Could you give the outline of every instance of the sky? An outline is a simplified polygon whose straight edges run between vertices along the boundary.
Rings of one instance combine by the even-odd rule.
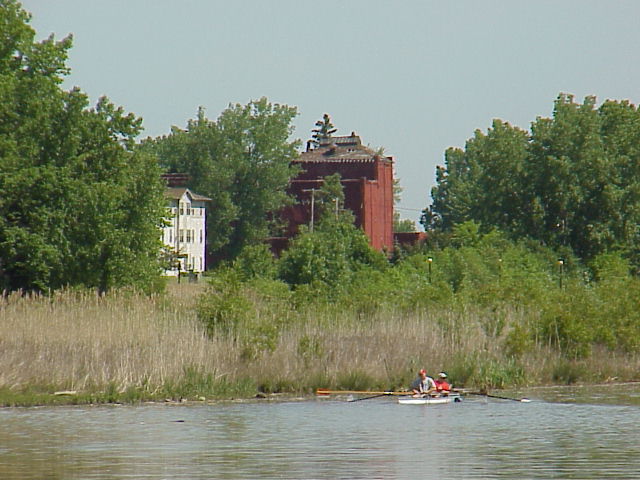
[[[462,147],[477,129],[486,131],[496,117],[527,130],[537,117],[550,117],[558,93],[572,93],[580,102],[586,95],[595,95],[599,103],[611,99],[640,103],[640,0],[437,0],[321,0],[22,0],[23,7],[30,12],[37,38],[75,36],[68,63],[71,73],[62,85],[66,90],[78,85],[94,102],[102,95],[143,119],[145,131],[141,138],[167,134],[173,125],[183,129],[201,105],[210,119],[216,119],[227,106],[266,97],[272,102],[298,107],[293,137],[308,141],[315,123],[327,112],[340,135],[359,134],[365,143],[394,157],[395,173],[403,190],[397,208],[403,218],[418,221],[421,210],[430,205],[436,166],[444,164],[444,153],[448,147]]]

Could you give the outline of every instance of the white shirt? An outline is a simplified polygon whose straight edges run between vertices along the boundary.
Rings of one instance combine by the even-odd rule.
[[[416,389],[421,393],[426,392],[431,389],[437,389],[434,380],[430,377],[427,376],[424,380],[419,376],[411,385],[411,389]]]

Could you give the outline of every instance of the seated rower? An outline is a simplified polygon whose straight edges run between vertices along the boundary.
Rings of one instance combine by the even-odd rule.
[[[436,385],[433,379],[426,374],[426,370],[422,369],[418,372],[418,376],[412,383],[410,387],[415,397],[421,397],[432,392],[436,391]]]
[[[443,395],[448,395],[451,390],[451,385],[447,381],[447,374],[444,372],[440,372],[437,379],[434,381],[436,391]]]

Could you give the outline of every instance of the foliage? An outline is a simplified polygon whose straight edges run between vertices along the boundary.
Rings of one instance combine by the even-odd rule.
[[[365,235],[350,223],[342,221],[334,223],[326,222],[312,232],[304,230],[297,238],[292,241],[290,248],[284,252],[279,264],[280,278],[292,285],[313,284],[335,287],[346,281],[353,271],[366,265],[381,264],[380,254],[371,248]]]
[[[485,134],[478,130],[462,149],[448,149],[445,155],[445,166],[436,169],[437,185],[432,189],[433,205],[423,214],[422,223],[431,230],[451,231],[454,226],[470,220],[478,222],[485,231],[495,227],[515,238],[534,238],[553,248],[569,247],[575,254],[588,261],[603,253],[619,251],[637,267],[640,263],[637,246],[640,234],[640,186],[638,166],[640,162],[640,111],[626,101],[606,101],[597,109],[594,97],[587,97],[582,104],[575,103],[572,96],[561,94],[554,103],[553,118],[538,118],[532,123],[530,133],[496,119]]]
[[[279,264],[279,277],[290,285],[314,284],[323,287],[337,287],[342,284],[346,284],[353,273],[367,266],[383,268],[386,262],[381,254],[370,247],[366,235],[353,224],[353,215],[348,211],[328,208],[334,198],[336,207],[343,197],[339,176],[333,175],[325,178],[325,182],[318,192],[320,209],[318,222],[313,231],[309,231],[303,228],[300,234],[292,241],[290,246],[283,254]]]
[[[525,373],[522,365],[512,358],[505,361],[497,358],[492,357],[483,352],[479,352],[469,355],[460,355],[456,357],[449,369],[448,373],[451,378],[456,378],[460,384],[472,384],[482,388],[503,388],[509,385],[518,385],[524,383],[525,379]]]
[[[332,123],[329,115],[325,113],[323,116],[322,120],[318,120],[315,124],[316,128],[312,130],[312,144],[316,147],[320,146],[321,141],[329,139],[337,130]]]
[[[344,205],[345,198],[341,181],[341,176],[338,172],[334,174],[324,177],[322,186],[315,192],[314,206],[315,210],[314,214],[320,223],[329,217],[333,216],[336,220],[340,214],[340,210]]]
[[[277,274],[277,267],[273,255],[266,244],[258,244],[245,247],[235,259],[232,264],[234,270],[241,274],[242,278],[246,280],[257,277],[271,278],[275,278]]]
[[[297,155],[298,141],[288,141],[293,129],[291,122],[297,114],[295,107],[270,103],[265,97],[244,105],[231,105],[214,121],[207,119],[202,108],[198,110],[197,118],[189,121],[185,130],[174,127],[169,135],[145,140],[139,149],[157,156],[162,166],[171,172],[187,173],[190,177],[188,187],[197,193],[211,198],[207,215],[207,235],[209,253],[217,259],[233,260],[246,245],[256,245],[279,227],[272,215],[291,201],[285,192],[289,181],[298,171],[290,163]]]
[[[524,383],[537,367],[530,359],[552,355],[556,359],[543,368],[550,381],[571,381],[585,376],[563,365],[576,365],[594,358],[597,352],[634,356],[640,349],[640,317],[636,308],[640,290],[640,280],[625,273],[625,263],[620,256],[604,255],[593,261],[591,275],[577,258],[563,252],[563,270],[558,267],[558,252],[530,241],[514,241],[500,231],[482,232],[477,223],[465,222],[454,229],[450,246],[407,255],[393,264],[358,261],[339,245],[349,244],[348,222],[341,222],[330,215],[322,219],[315,232],[304,232],[277,263],[281,277],[294,288],[291,293],[284,283],[260,276],[246,277],[240,267],[231,278],[220,276],[218,291],[227,290],[230,296],[218,309],[230,318],[237,312],[234,322],[243,361],[250,362],[267,355],[277,355],[285,338],[310,319],[323,331],[334,332],[352,324],[354,329],[369,331],[381,318],[392,317],[391,326],[427,315],[431,318],[425,339],[437,334],[449,346],[448,365],[440,364],[460,383],[495,388]],[[319,373],[326,362],[335,357],[333,341],[317,333],[304,330],[289,348],[295,349],[297,361]],[[335,385],[363,385],[369,388],[386,383],[380,376],[364,375],[357,365],[326,380]],[[398,369],[389,372],[388,381],[403,375]],[[228,307],[231,297],[242,307],[235,310]],[[600,378],[595,371],[590,378]]]
[[[321,340],[315,337],[305,335],[300,338],[298,344],[297,353],[303,360],[306,367],[309,367],[314,362],[322,358],[324,354],[324,351]]]
[[[210,280],[210,286],[206,294],[201,296],[198,303],[198,316],[205,326],[209,335],[222,334],[236,339],[240,330],[239,326],[255,316],[255,310],[251,302],[242,292],[241,276],[234,270],[227,269],[220,272]]]
[[[28,24],[29,17],[16,1],[5,1],[0,12],[0,24],[3,30],[0,47],[0,232],[0,289],[48,290],[68,285],[82,285],[103,290],[130,284],[149,289],[159,273],[158,253],[161,247],[158,230],[164,216],[160,172],[153,158],[133,151],[134,140],[141,128],[141,120],[101,97],[94,109],[88,109],[88,97],[78,89],[63,91],[59,86],[68,70],[66,63],[71,37],[56,42],[52,36],[41,42],[34,42],[35,33]]]
[[[206,293],[200,296],[197,309],[199,319],[205,326],[207,333],[210,337],[223,337],[231,340],[241,346],[240,358],[244,361],[254,361],[262,354],[272,352],[277,348],[282,330],[288,323],[288,316],[281,314],[280,305],[289,302],[290,292],[287,286],[281,282],[258,275],[247,276],[237,261],[232,268],[221,268],[210,280]]]
[[[357,371],[351,371],[341,375],[337,380],[336,385],[339,390],[356,390],[363,391],[372,390],[377,387],[376,382],[372,375],[367,372],[355,370]]]
[[[630,266],[628,260],[622,257],[619,253],[613,252],[599,254],[589,263],[593,278],[597,281],[602,281],[609,282],[619,280],[624,280],[628,278],[630,274]]]
[[[409,219],[401,219],[399,212],[394,212],[393,225],[393,233],[405,233],[416,232],[418,231],[414,221]]]

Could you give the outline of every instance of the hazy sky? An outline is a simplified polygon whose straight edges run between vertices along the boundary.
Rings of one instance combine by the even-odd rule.
[[[476,129],[486,130],[496,117],[526,129],[537,116],[551,116],[553,101],[560,92],[572,93],[580,100],[587,95],[596,95],[599,103],[607,99],[628,99],[636,105],[640,100],[640,1],[564,0],[439,0],[378,1],[374,0],[311,1],[296,0],[25,0],[22,5],[33,14],[32,24],[39,40],[53,33],[59,39],[72,32],[74,39],[69,61],[72,72],[63,87],[80,86],[94,101],[103,94],[144,119],[145,137],[168,133],[172,124],[183,128],[201,105],[213,120],[231,103],[244,103],[265,96],[272,102],[298,106],[294,137],[307,141],[316,120],[328,112],[341,135],[356,131],[370,147],[384,147],[387,154],[394,156],[396,173],[404,190],[399,208],[403,217],[418,220],[420,210],[430,204],[436,164],[441,164],[446,147],[463,145]]]

